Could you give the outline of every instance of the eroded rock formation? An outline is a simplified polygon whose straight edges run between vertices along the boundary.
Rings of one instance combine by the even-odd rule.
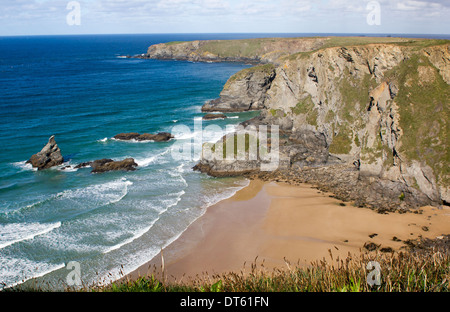
[[[40,152],[31,156],[31,158],[26,162],[39,170],[47,169],[55,166],[63,164],[64,160],[60,149],[56,143],[54,136],[51,136],[48,142]]]

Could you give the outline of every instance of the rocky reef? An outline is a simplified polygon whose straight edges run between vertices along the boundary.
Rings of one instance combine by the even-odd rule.
[[[206,114],[201,118],[204,120],[210,120],[223,119],[227,119],[228,117],[226,115],[222,114],[218,113],[220,114]]]
[[[113,138],[117,140],[130,141],[130,140],[143,141],[166,142],[174,138],[172,134],[164,132],[156,134],[152,134],[126,133],[122,133],[115,136]]]
[[[202,159],[194,169],[216,176],[246,175],[268,179],[314,183],[358,204],[389,210],[414,208],[426,205],[440,205],[450,203],[450,188],[448,142],[450,95],[450,40],[409,40],[397,38],[381,39],[323,38],[305,51],[286,50],[269,59],[264,53],[252,58],[260,65],[242,70],[231,77],[225,85],[219,98],[204,104],[203,112],[238,112],[256,110],[261,112],[259,116],[242,124],[246,127],[279,126],[279,164],[277,170],[260,170],[261,160],[220,160]],[[205,50],[206,43],[192,43],[174,44],[169,47],[149,47],[149,55],[155,57],[184,59],[180,56],[189,45],[190,55],[196,55]],[[240,51],[246,50],[243,44]]]
[[[102,159],[89,162],[82,163],[76,166],[75,169],[85,168],[90,166],[92,169],[91,173],[102,173],[112,171],[135,171],[138,165],[133,158],[129,158],[119,161],[115,161],[111,159]]]

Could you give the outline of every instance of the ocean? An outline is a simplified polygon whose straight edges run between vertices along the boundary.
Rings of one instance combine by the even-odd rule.
[[[130,59],[121,56],[145,53],[149,45],[161,42],[210,39],[234,39],[275,36],[299,36],[299,34],[168,34],[162,35],[100,35],[64,36],[0,37],[0,288],[30,282],[34,277],[56,289],[66,286],[73,263],[77,263],[82,284],[106,283],[134,270],[151,259],[183,233],[191,223],[201,216],[209,206],[231,196],[249,183],[243,178],[212,178],[193,171],[196,159],[181,159],[172,157],[172,150],[177,144],[194,142],[193,138],[203,134],[205,141],[215,142],[223,135],[227,125],[234,126],[255,116],[256,112],[227,114],[230,119],[202,122],[204,130],[199,132],[194,125],[202,117],[201,106],[207,101],[218,97],[227,79],[233,74],[251,65],[234,63],[194,63],[190,62]],[[25,162],[43,147],[53,134],[64,157],[64,165],[38,172]],[[133,157],[139,166],[137,171],[91,174],[90,168],[75,169],[76,164],[106,158],[119,160]],[[175,139],[169,142],[126,142],[114,140],[114,135],[125,132],[153,133],[171,132],[181,125],[189,127],[191,133],[175,134]],[[217,125],[216,130],[206,130],[207,125]]]
[[[200,133],[194,133],[195,118],[202,118],[201,107],[205,101],[217,98],[224,84],[231,75],[250,65],[226,63],[213,64],[119,58],[120,56],[144,53],[151,44],[176,40],[194,40],[194,35],[115,35],[103,36],[4,37],[0,39],[0,244],[0,287],[9,286],[37,277],[52,285],[64,285],[68,272],[67,263],[79,262],[81,279],[84,284],[115,279],[145,263],[176,238],[211,205],[232,195],[248,183],[242,179],[214,179],[192,171],[196,159],[179,160],[172,157],[171,148],[180,141],[188,143]],[[40,151],[53,134],[65,160],[64,165],[44,171],[37,171],[25,163],[32,155]],[[144,142],[123,142],[112,139],[115,135],[124,132],[154,133],[171,131],[178,125],[188,126],[192,131],[191,135],[185,133],[166,143]],[[104,158],[119,160],[133,157],[139,166],[137,171],[91,174],[91,168],[73,169],[77,164]],[[224,129],[228,125],[235,125],[255,115],[255,113],[229,114],[230,119],[203,122],[203,129],[214,123]],[[205,140],[218,140],[223,132],[205,132]]]

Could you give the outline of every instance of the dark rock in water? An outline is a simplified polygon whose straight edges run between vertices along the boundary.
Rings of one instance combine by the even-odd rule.
[[[129,140],[136,139],[141,135],[138,133],[122,133],[115,136],[114,135],[114,139],[121,140]]]
[[[174,138],[174,137],[172,134],[164,132],[156,134],[143,134],[139,136],[136,140],[141,141],[149,141],[162,142],[166,142]]]
[[[97,160],[91,163],[90,165],[93,169],[92,168],[92,173],[100,173],[112,171],[118,171],[122,170],[127,171],[135,171],[138,165],[134,160],[133,158],[129,158],[121,161],[114,161],[110,159],[107,159]]]
[[[128,140],[145,141],[165,142],[175,138],[172,134],[164,132],[156,134],[142,134],[142,135],[138,133],[122,133],[115,136],[113,137],[118,140],[130,141]]]
[[[78,169],[83,168],[91,166],[92,162],[83,162],[73,168]]]
[[[203,116],[203,120],[207,120],[222,119],[227,119],[227,116],[223,114],[207,114]]]
[[[27,162],[27,163],[31,164],[34,168],[38,168],[38,170],[47,169],[62,164],[64,160],[60,150],[55,140],[54,136],[51,136],[48,142],[40,152],[32,156]]]

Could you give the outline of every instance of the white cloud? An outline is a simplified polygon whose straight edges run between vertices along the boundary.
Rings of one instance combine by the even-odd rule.
[[[366,24],[367,4],[370,0],[198,0],[77,0],[81,3],[82,24],[86,31],[96,32],[96,30],[109,27],[112,33],[118,29],[126,29],[137,32],[156,31],[164,28],[166,24],[176,27],[177,31],[190,32],[228,32],[229,30],[245,32],[249,30],[263,32],[347,32],[374,31],[374,28],[368,29],[360,28]],[[450,14],[450,0],[434,0],[430,1],[412,0],[378,0],[381,6],[382,25],[390,25],[378,29],[387,33],[413,29],[420,30],[420,26],[441,32],[450,30],[448,18]],[[38,32],[41,26],[45,24],[56,29],[65,23],[65,17],[68,13],[66,6],[69,0],[1,0],[0,21],[0,34],[5,33],[5,29],[29,29],[29,32]]]

